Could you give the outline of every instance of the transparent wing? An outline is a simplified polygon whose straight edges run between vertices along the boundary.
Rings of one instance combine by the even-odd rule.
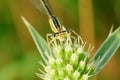
[[[46,13],[40,1],[41,0],[31,0],[32,4],[41,12],[44,13]]]
[[[52,16],[53,14],[50,6],[48,0],[31,0],[31,1],[37,9],[41,12],[45,13],[49,16]]]

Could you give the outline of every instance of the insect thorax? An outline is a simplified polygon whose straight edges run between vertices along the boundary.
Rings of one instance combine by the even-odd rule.
[[[61,25],[59,21],[55,16],[51,16],[49,19],[50,26],[53,32],[56,32],[54,33],[62,31],[62,29]]]

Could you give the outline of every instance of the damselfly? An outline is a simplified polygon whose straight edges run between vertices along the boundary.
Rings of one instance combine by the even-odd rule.
[[[43,11],[48,15],[49,23],[51,28],[54,33],[52,34],[47,34],[47,40],[49,43],[51,39],[54,40],[56,39],[63,40],[69,36],[70,36],[71,32],[71,31],[77,35],[73,30],[64,29],[66,28],[62,25],[60,23],[56,16],[53,14],[52,9],[51,9],[49,4],[48,1],[49,0],[32,0],[33,3],[39,11],[42,11],[40,10],[45,9]],[[41,9],[41,6],[43,8]]]

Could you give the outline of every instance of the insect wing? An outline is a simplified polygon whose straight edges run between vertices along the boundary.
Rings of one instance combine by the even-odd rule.
[[[49,16],[52,16],[53,14],[50,6],[48,0],[31,0],[31,1],[37,9],[41,12],[45,13]]]

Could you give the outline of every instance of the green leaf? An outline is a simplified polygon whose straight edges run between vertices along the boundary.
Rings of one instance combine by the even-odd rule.
[[[41,55],[44,61],[46,62],[48,53],[50,53],[50,51],[47,43],[39,34],[32,26],[23,16],[22,19],[26,25],[35,43],[37,47],[37,48]]]
[[[95,61],[96,65],[95,74],[99,73],[99,70],[100,72],[103,68],[108,62],[115,53],[120,46],[120,28],[119,26],[117,30],[116,30],[108,36],[108,37],[103,43],[97,51],[95,55],[92,60],[93,61]]]

